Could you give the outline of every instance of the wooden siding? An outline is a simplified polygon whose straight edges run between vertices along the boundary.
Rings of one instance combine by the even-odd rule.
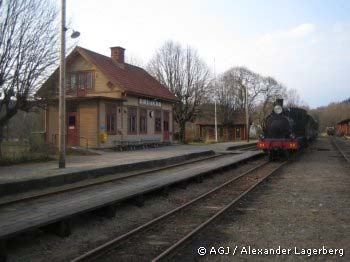
[[[94,102],[90,102],[82,103],[79,104],[79,126],[80,146],[84,146],[86,145],[86,141],[83,137],[88,139],[89,147],[97,147],[98,145],[98,132],[97,128],[98,112],[98,104],[95,100]]]
[[[94,71],[94,85],[93,90],[88,91],[87,96],[91,97],[96,96],[101,96],[115,98],[121,98],[121,88],[117,86],[112,87],[114,88],[109,88],[107,84],[109,80],[96,66],[90,63],[81,56],[77,55],[71,62],[67,64],[67,80],[70,72],[89,71]],[[76,96],[71,94],[67,94],[67,98],[68,97]]]
[[[87,62],[83,57],[77,55],[73,61],[67,63],[67,73],[69,72],[82,71],[91,70],[95,70],[95,68],[92,64]]]
[[[48,106],[46,110],[47,110],[46,126],[47,138],[47,142],[52,143],[53,143],[56,145],[58,145],[58,131],[59,127],[58,116],[58,107],[56,106]]]
[[[162,108],[156,107],[138,106],[138,98],[134,97],[126,97],[127,102],[112,102],[117,104],[117,111],[116,115],[117,127],[118,132],[114,135],[108,135],[106,143],[100,143],[100,137],[101,133],[105,132],[106,121],[105,110],[105,104],[108,102],[103,100],[83,101],[78,102],[78,119],[77,117],[78,125],[79,146],[84,147],[86,146],[86,140],[87,138],[89,147],[112,147],[114,140],[133,139],[152,138],[163,139],[163,133],[154,133],[155,118],[150,116],[150,112],[155,110],[168,111],[169,113],[169,119],[170,141],[173,137],[173,121],[172,106],[170,103],[162,102]],[[49,106],[47,116],[47,137],[48,141],[58,143],[58,108],[56,104],[55,106]],[[130,106],[134,106],[138,108],[137,113],[137,134],[128,134],[127,129],[127,108]],[[147,109],[147,134],[139,134],[139,108]],[[163,127],[163,118],[162,120],[162,129]]]
[[[211,141],[215,140],[215,125],[200,125],[189,121],[186,125],[186,131],[185,138],[187,141],[200,140],[207,141]],[[220,125],[218,125],[218,141],[227,141],[242,140],[246,139],[245,129],[245,125],[236,125],[232,127],[223,127]],[[237,136],[237,128],[239,131],[239,136]],[[177,132],[179,132],[177,125]]]

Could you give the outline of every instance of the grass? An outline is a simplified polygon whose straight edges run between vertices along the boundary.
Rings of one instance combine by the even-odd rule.
[[[46,162],[55,159],[50,156],[44,154],[32,153],[33,154],[28,154],[17,157],[10,157],[6,156],[0,159],[0,166],[4,166],[11,165],[26,163],[42,162]]]
[[[2,141],[1,148],[2,156],[0,159],[0,166],[12,165],[17,164],[25,163],[42,162],[53,160],[53,158],[46,151],[30,152],[30,145],[28,141]]]
[[[1,148],[3,157],[12,158],[20,157],[27,154],[29,152],[30,148],[29,142],[27,141],[3,141],[1,145]]]

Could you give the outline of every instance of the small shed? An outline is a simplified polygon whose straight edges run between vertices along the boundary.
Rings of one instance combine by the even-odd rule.
[[[345,119],[339,122],[338,123],[338,129],[337,133],[340,135],[350,136],[350,117],[349,119]]]
[[[211,141],[215,140],[215,110],[213,104],[205,104],[200,107],[199,112],[195,120],[196,121],[186,123],[186,140],[196,140]],[[238,110],[233,113],[231,121],[228,125],[224,125],[221,120],[219,111],[217,114],[217,123],[218,141],[227,141],[242,140],[246,139],[245,114],[243,110]]]

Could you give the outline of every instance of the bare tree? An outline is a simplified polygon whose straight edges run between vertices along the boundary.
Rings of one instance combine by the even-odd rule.
[[[292,88],[293,89],[288,89],[285,95],[286,105],[292,107],[297,107],[308,108],[308,106],[301,98],[301,97],[296,89]]]
[[[281,84],[271,77],[266,77],[262,79],[263,83],[263,88],[259,98],[260,102],[255,109],[258,120],[260,125],[263,130],[265,129],[265,122],[266,118],[270,113],[272,110],[273,106],[273,102],[278,98],[284,98],[286,95],[286,88]]]
[[[144,67],[145,64],[141,58],[136,55],[131,54],[131,55],[126,56],[126,63],[139,67]]]
[[[222,80],[227,89],[231,89],[232,94],[234,101],[234,103],[237,109],[245,109],[245,92],[248,92],[248,106],[251,110],[257,100],[258,96],[263,92],[263,88],[262,77],[258,74],[244,67],[234,67],[224,72],[222,76]]]
[[[218,81],[214,81],[217,82],[213,84],[213,90],[215,90],[215,95],[213,98],[217,100],[218,110],[218,114],[223,126],[229,126],[233,124],[233,116],[235,112],[237,106],[235,102],[236,100],[236,94],[235,90],[232,85],[232,81],[229,80],[227,76],[223,75],[219,77]]]
[[[246,68],[242,67],[234,67],[221,74],[219,78],[216,90],[217,99],[219,106],[219,115],[224,125],[228,126],[233,124],[233,116],[236,111],[245,109],[245,95],[248,91],[248,108],[251,115],[259,97],[264,90],[263,79],[260,75]]]
[[[210,78],[209,70],[206,64],[200,58],[196,50],[190,47],[183,48],[181,45],[172,41],[168,41],[159,49],[151,60],[148,65],[148,71],[154,76],[174,94],[182,103],[175,104],[174,113],[174,118],[179,127],[179,140],[183,142],[185,141],[185,128],[186,122],[195,120],[196,115],[200,104],[205,100],[206,92]]]
[[[310,110],[310,114],[318,121],[319,127],[319,131],[322,132],[326,132],[326,127],[329,126],[333,126],[337,128],[337,123],[342,120],[350,118],[350,104],[349,99],[345,100],[346,101],[336,103],[332,103],[326,106],[320,107]]]
[[[28,112],[36,105],[34,97],[35,92],[40,85],[48,72],[51,71],[57,60],[58,56],[58,41],[59,33],[57,19],[58,15],[57,8],[52,2],[45,0],[0,0],[0,93],[2,97],[0,104],[0,130],[4,127],[13,116],[20,110]]]

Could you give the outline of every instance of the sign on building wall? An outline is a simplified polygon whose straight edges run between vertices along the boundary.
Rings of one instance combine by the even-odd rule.
[[[139,105],[144,105],[148,106],[161,107],[161,102],[153,99],[149,99],[139,98]]]

